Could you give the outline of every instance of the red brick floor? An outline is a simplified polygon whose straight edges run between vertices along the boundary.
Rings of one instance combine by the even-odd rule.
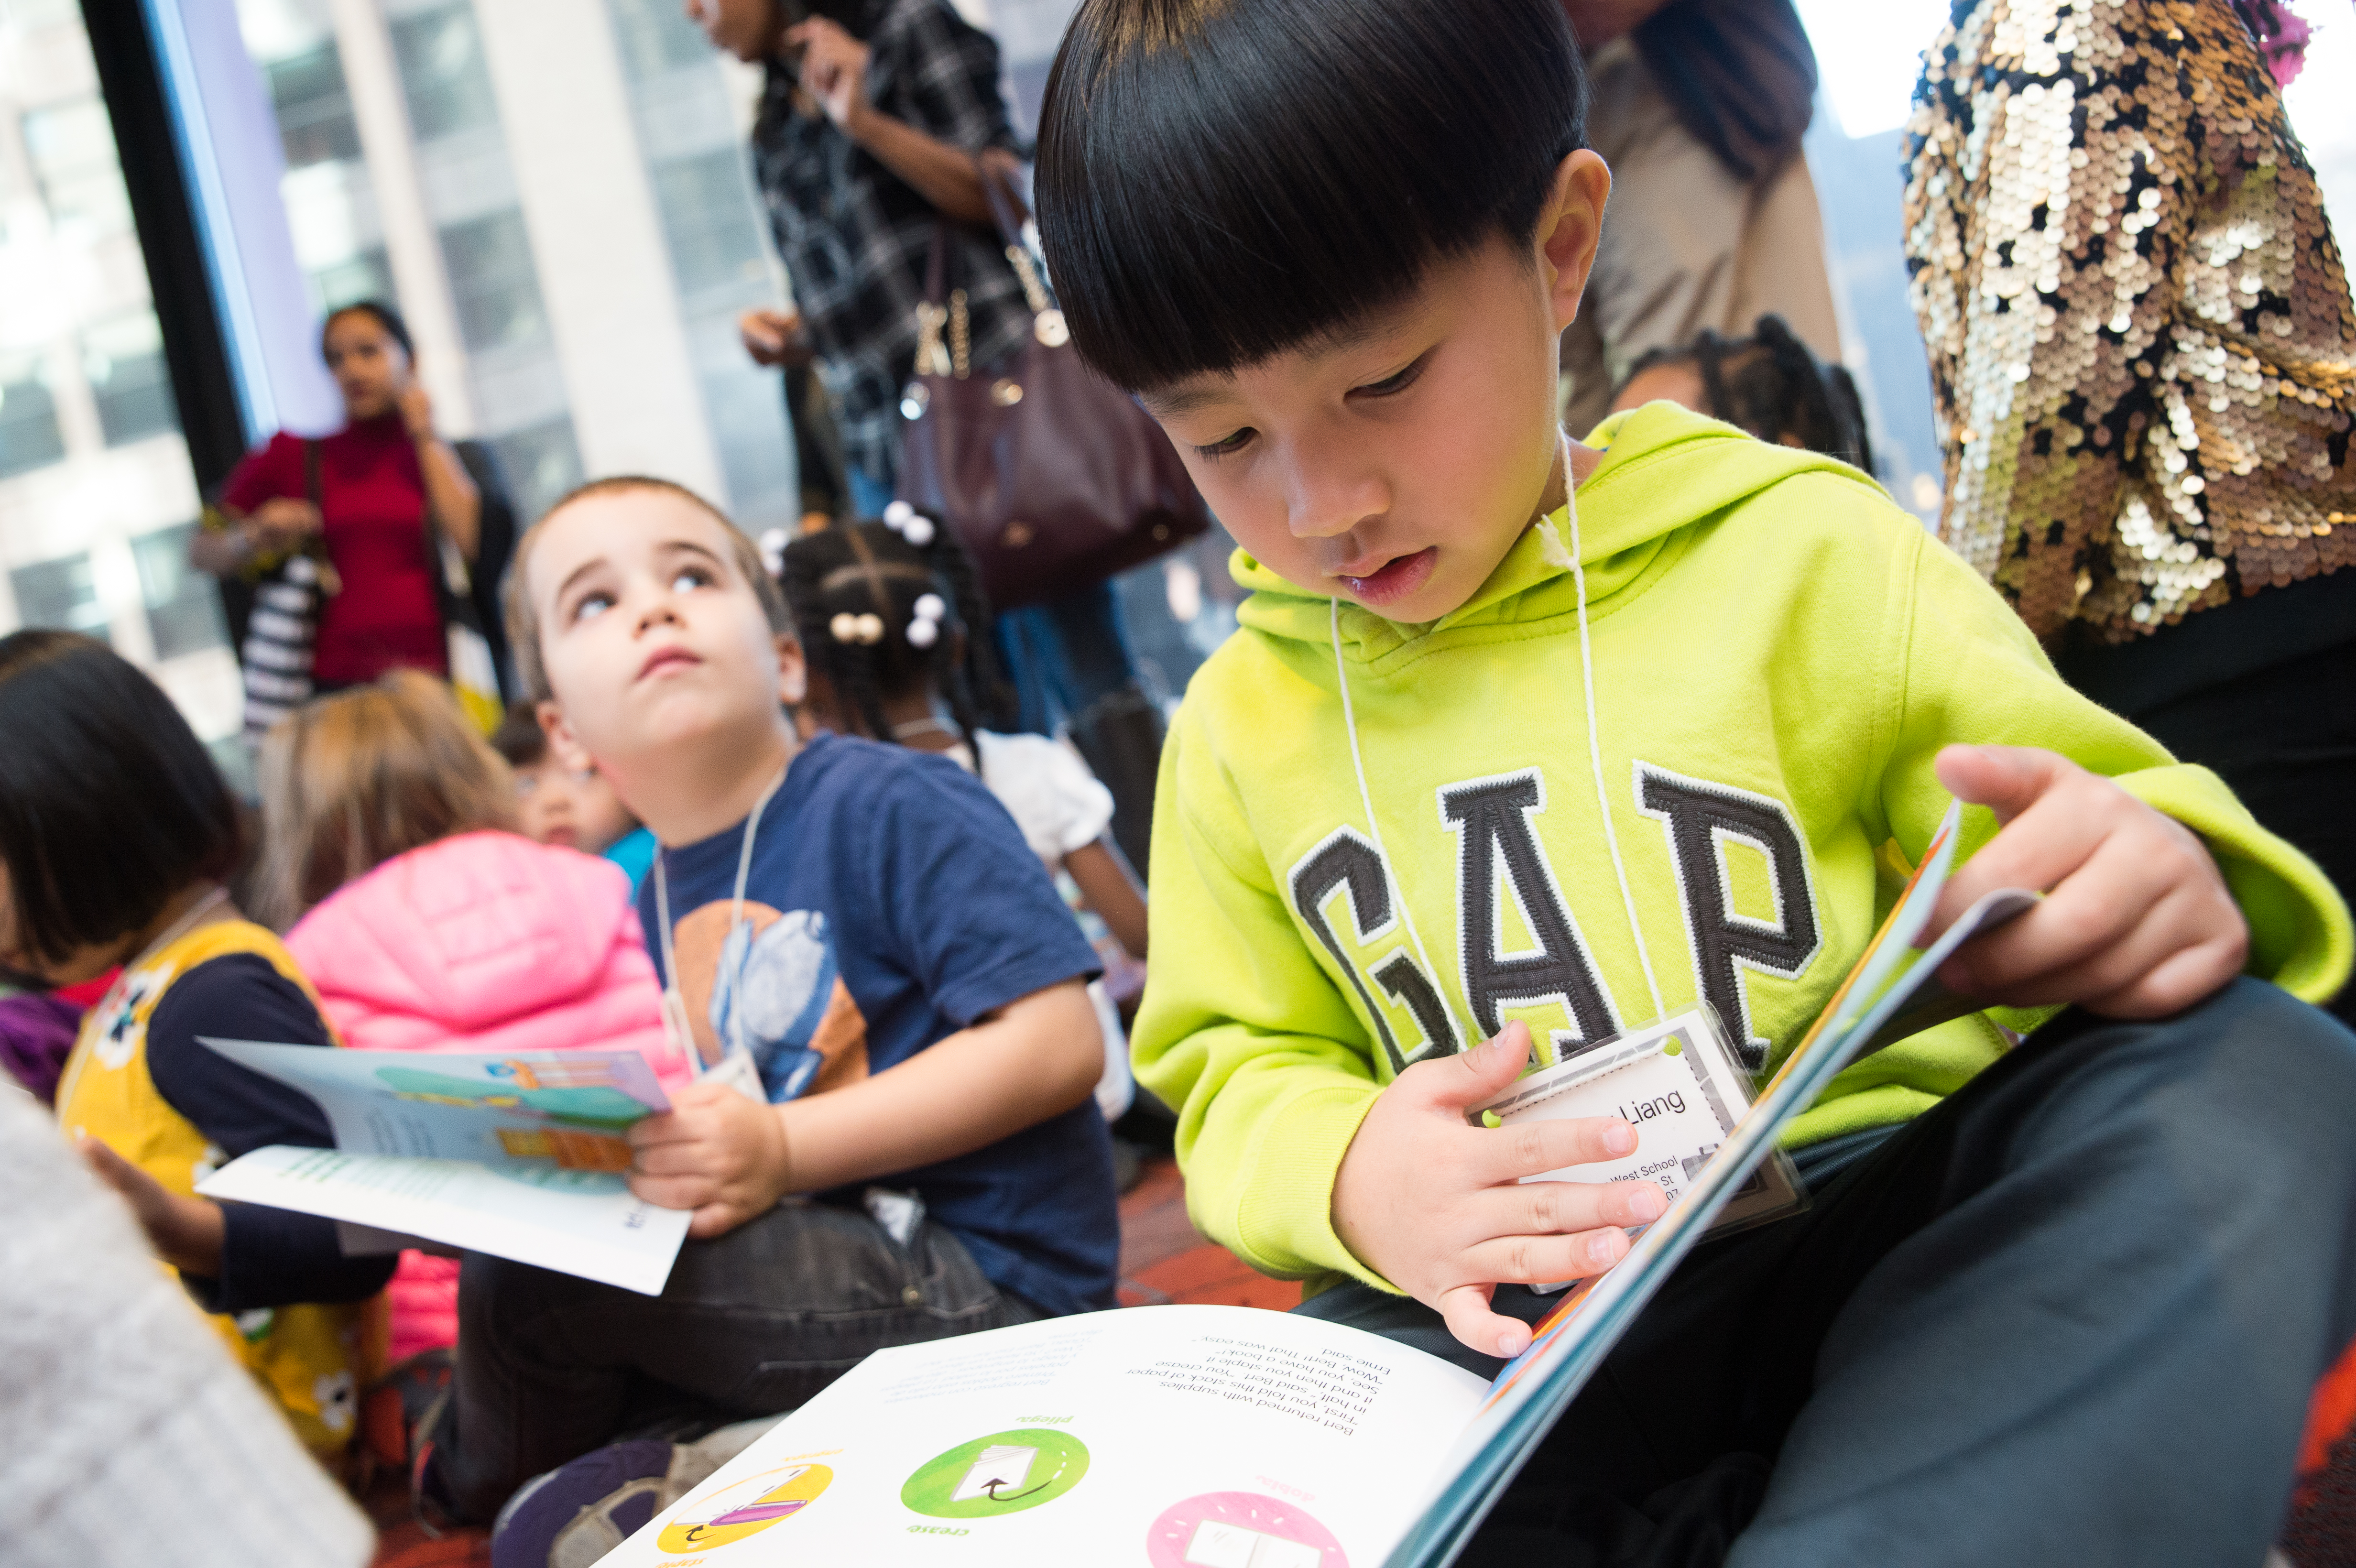
[[[1299,1303],[1299,1284],[1269,1279],[1251,1271],[1224,1249],[1205,1240],[1192,1226],[1185,1211],[1183,1181],[1173,1160],[1149,1160],[1141,1181],[1120,1201],[1121,1233],[1119,1298],[1123,1307],[1181,1303],[1227,1305],[1285,1310]],[[433,1539],[409,1515],[404,1483],[391,1476],[368,1490],[364,1502],[382,1534],[374,1568],[490,1568],[487,1532],[464,1529]]]

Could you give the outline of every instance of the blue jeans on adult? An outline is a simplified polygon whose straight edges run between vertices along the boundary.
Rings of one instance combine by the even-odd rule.
[[[996,624],[1001,654],[1017,692],[1021,729],[1044,734],[1054,734],[1058,719],[1076,719],[1101,699],[1134,685],[1136,675],[1123,616],[1112,582],[1105,581],[1056,599],[1001,613]]]
[[[854,463],[845,465],[852,509],[857,518],[869,520],[880,518],[894,496],[894,484],[889,476],[879,478]]]

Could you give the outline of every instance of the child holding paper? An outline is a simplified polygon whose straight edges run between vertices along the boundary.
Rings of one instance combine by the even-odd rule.
[[[380,1293],[394,1265],[391,1257],[344,1257],[334,1221],[193,1197],[194,1183],[227,1160],[269,1144],[333,1147],[326,1118],[307,1097],[223,1059],[198,1042],[203,1036],[330,1047],[337,1043],[308,980],[273,933],[241,916],[223,885],[240,858],[241,836],[233,800],[205,749],[159,688],[100,642],[63,631],[20,631],[0,642],[0,969],[12,983],[46,989],[80,983],[119,965],[123,973],[84,1019],[55,1097],[58,1121],[102,1177],[126,1197],[162,1261],[177,1269],[231,1353],[254,1375],[314,1453],[328,1460],[342,1453],[354,1429],[359,1389],[373,1375],[384,1349]]]
[[[1102,1069],[1101,1039],[1084,987],[1098,966],[1014,826],[982,786],[943,758],[836,736],[798,743],[784,706],[802,697],[802,656],[755,548],[704,501],[669,483],[625,478],[594,483],[556,506],[522,541],[509,596],[519,663],[561,762],[597,768],[664,845],[640,903],[675,1022],[720,1073],[674,1094],[672,1112],[638,1124],[632,1189],[650,1201],[695,1211],[690,1240],[659,1299],[478,1255],[466,1261],[455,1403],[428,1460],[427,1490],[461,1517],[486,1520],[520,1482],[616,1436],[654,1401],[725,1420],[797,1405],[875,1348],[1111,1305],[1117,1239],[1108,1136],[1089,1098]]]
[[[1891,893],[1883,849],[1919,858],[1952,793],[1984,806],[1939,918],[2006,884],[2045,891],[2042,905],[1961,951],[1944,978],[2036,1033],[2017,1051],[1985,1017],[1932,1030],[1856,1064],[1791,1130],[1815,1186],[1809,1212],[1704,1247],[1678,1272],[1524,1472],[1466,1561],[1740,1563],[2257,1562],[2279,1526],[2308,1389],[2355,1328],[2356,1041],[2309,1007],[2348,972],[2348,914],[2310,862],[2258,827],[2221,784],[2065,688],[2008,607],[1854,470],[1653,403],[1568,443],[1555,423],[1556,338],[1577,313],[1611,182],[1583,142],[1579,56],[1556,0],[1089,0],[1063,43],[1042,119],[1039,222],[1075,345],[1157,416],[1241,549],[1242,630],[1195,677],[1164,755],[1155,828],[1151,975],[1135,1040],[1139,1078],[1173,1105],[1195,1222],[1264,1271],[1312,1281],[1310,1311],[1394,1333],[1488,1370],[1524,1347],[1544,1301],[1523,1287],[1606,1269],[1662,1204],[1650,1184],[1518,1186],[1519,1177],[1632,1151],[1638,1132],[1615,1117],[1483,1130],[1464,1116],[1523,1070],[1706,999],[1748,1067],[1772,1068],[1851,965]]]
[[[507,769],[442,683],[412,671],[394,671],[369,685],[315,700],[280,720],[265,736],[257,770],[264,805],[265,842],[259,884],[271,914],[290,925],[284,939],[345,1044],[358,1050],[429,1052],[629,1049],[644,1054],[667,1089],[690,1082],[689,1063],[664,1039],[659,987],[637,924],[626,873],[590,857],[514,833],[513,786]],[[390,1355],[395,1362],[455,1343],[459,1266],[454,1259],[405,1251],[391,1287]]]

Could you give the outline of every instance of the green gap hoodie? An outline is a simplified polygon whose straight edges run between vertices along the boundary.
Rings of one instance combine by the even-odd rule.
[[[1339,642],[1375,824],[1362,802],[1336,671],[1331,606],[1237,552],[1241,628],[1194,677],[1162,756],[1152,849],[1151,964],[1133,1047],[1138,1078],[1180,1111],[1177,1147],[1195,1224],[1263,1272],[1329,1284],[1344,1274],[1387,1289],[1333,1234],[1329,1200],[1341,1157],[1380,1087],[1420,1055],[1465,1048],[1521,1017],[1547,1060],[1655,1012],[1601,824],[1583,699],[1574,581],[1528,529],[1471,602],[1436,624],[1402,625],[1344,603]],[[1771,1070],[1829,998],[1937,825],[1947,800],[1932,761],[1951,741],[2046,746],[2104,775],[2203,835],[2253,928],[2249,970],[2311,1000],[2329,997],[2350,970],[2349,913],[2313,863],[2260,827],[2208,769],[2175,763],[2154,740],[2064,686],[2019,618],[1975,573],[1857,471],[1658,402],[1602,427],[1603,463],[1577,491],[1604,789],[1644,939],[1668,1011],[1708,997],[1756,1070]],[[1793,1127],[1792,1144],[1911,1118],[1968,1080],[2005,1048],[1992,1022],[1974,1016],[1897,1044],[1849,1068]],[[1967,811],[1965,854],[1994,834],[1992,813]]]

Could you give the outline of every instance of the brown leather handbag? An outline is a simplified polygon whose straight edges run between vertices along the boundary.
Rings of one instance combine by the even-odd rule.
[[[1022,203],[1004,169],[986,159],[979,165],[1007,252],[1033,315],[1035,330],[1011,363],[982,368],[969,364],[965,292],[946,276],[946,257],[953,251],[945,226],[935,235],[916,372],[902,402],[908,420],[897,495],[919,509],[948,521],[973,560],[991,603],[1003,609],[1049,600],[1085,589],[1205,533],[1210,514],[1165,434],[1130,397],[1095,373],[1070,346],[1062,315],[1052,304],[1023,232]]]

